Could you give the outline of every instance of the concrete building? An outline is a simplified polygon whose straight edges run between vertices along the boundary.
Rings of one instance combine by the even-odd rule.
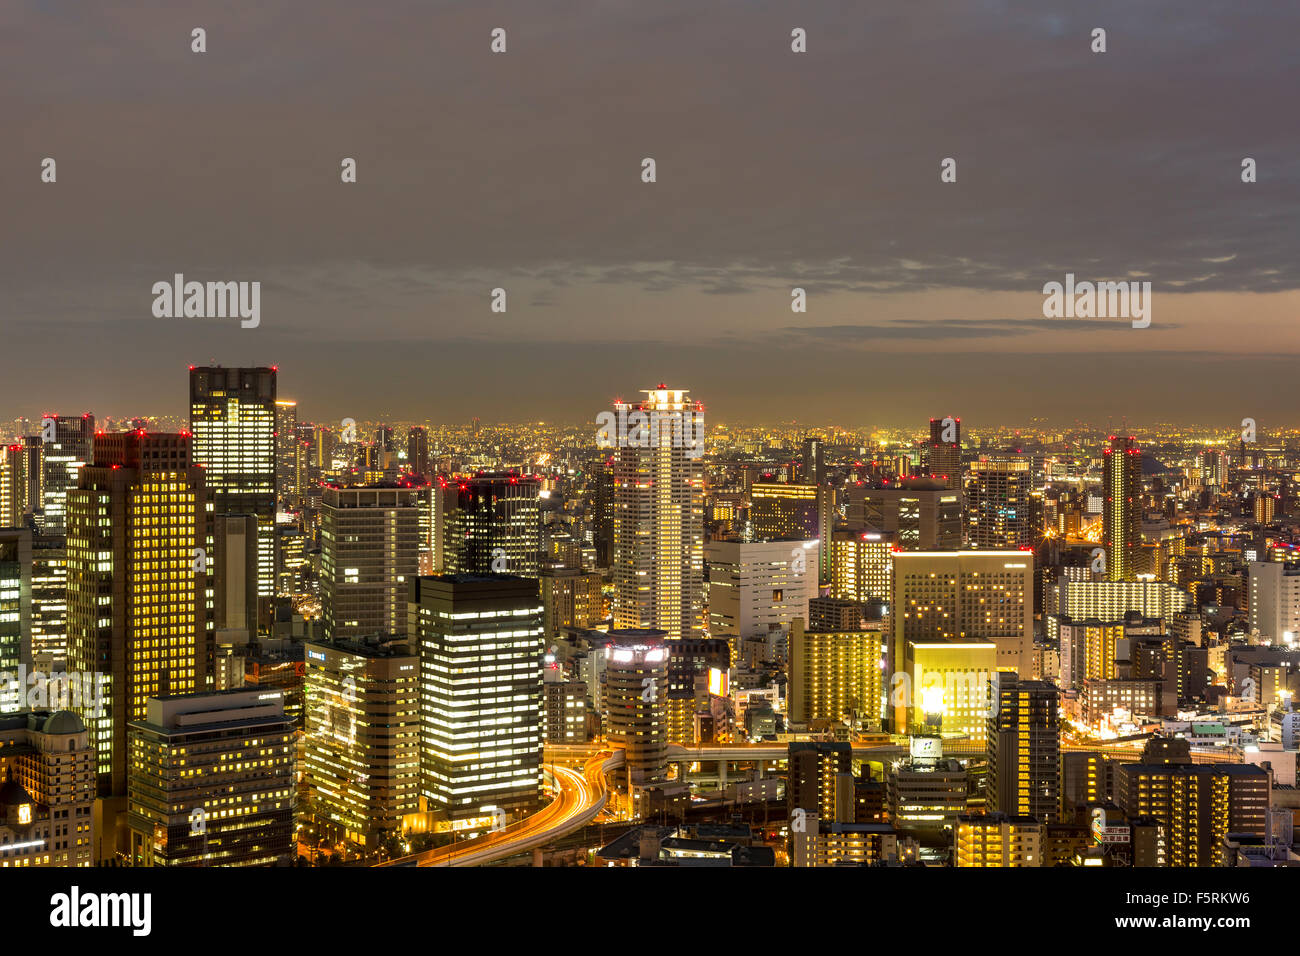
[[[371,486],[347,488],[325,487],[321,510],[321,602],[326,638],[380,635],[407,636],[407,594],[410,582],[417,576],[419,544],[417,490],[412,488]]]
[[[95,756],[83,721],[68,711],[29,710],[0,716],[0,867],[88,867],[94,864],[95,827],[93,809],[96,790]]]
[[[807,619],[809,601],[818,595],[819,542],[812,540],[786,539],[745,542],[734,540],[714,540],[705,545],[705,558],[709,569],[708,596],[710,634],[715,637],[731,637],[736,648],[747,638],[788,631],[795,617]]]
[[[882,625],[870,630],[818,633],[805,631],[803,619],[797,618],[790,637],[789,720],[805,725],[814,720],[878,722],[882,715],[884,685],[882,665],[886,637]]]

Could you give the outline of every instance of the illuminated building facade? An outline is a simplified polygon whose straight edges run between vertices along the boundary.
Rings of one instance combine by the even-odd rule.
[[[1014,674],[998,673],[992,676],[991,698],[996,704],[995,712],[989,715],[986,736],[988,806],[991,811],[1034,818],[1042,824],[1056,822],[1060,811],[1060,748],[1059,691],[1055,685],[1044,681],[1020,680]]]
[[[697,450],[675,436],[674,428],[662,427],[657,431],[657,445],[620,441],[613,450],[614,464],[613,562],[614,594],[614,626],[621,629],[661,629],[674,638],[699,637],[703,628],[703,472]],[[694,415],[695,426],[703,429],[702,413],[684,390],[661,387],[648,392],[636,409],[649,415],[672,416]]]
[[[890,536],[880,532],[842,529],[834,531],[832,536],[831,597],[867,604],[875,600],[888,604],[891,598],[893,555],[895,545]]]
[[[258,525],[258,596],[268,598],[274,596],[274,531],[277,500],[277,424],[280,413],[276,399],[276,367],[229,368],[215,366],[190,368],[190,427],[194,438],[193,461],[205,469],[207,485],[212,492],[216,513],[256,515]]]
[[[745,638],[766,635],[775,631],[787,632],[796,617],[807,618],[809,601],[818,595],[819,545],[815,540],[784,540],[744,542],[733,540],[714,540],[705,545],[705,557],[709,569],[708,602],[711,635],[732,637],[737,648]]]
[[[296,857],[293,729],[277,692],[232,690],[149,699],[145,718],[131,722],[127,825],[130,830],[132,864],[142,866],[288,866]]]
[[[17,682],[20,665],[32,665],[30,641],[32,612],[31,601],[31,533],[29,529],[0,529],[0,713],[24,709],[27,690]]]
[[[68,493],[67,576],[68,670],[102,675],[107,679],[107,698],[101,713],[77,712],[85,720],[97,756],[100,794],[124,796],[127,782],[126,726],[129,721],[145,719],[149,698],[191,693],[207,688],[214,657],[211,571],[206,556],[211,553],[211,532],[203,470],[192,463],[190,435],[131,432],[97,435],[94,462],[81,470],[79,487]]]
[[[824,825],[831,821],[852,822],[851,807],[847,811],[837,800],[837,792],[842,791],[842,784],[837,788],[837,781],[847,776],[851,787],[852,775],[852,748],[848,742],[810,741],[806,742],[792,742],[788,745],[786,798],[792,820],[796,810],[818,815]]]
[[[94,839],[95,758],[85,726],[75,714],[65,711],[28,710],[18,713],[0,716],[0,868],[21,867],[91,867]]]
[[[931,418],[929,422],[929,440],[926,450],[928,471],[932,479],[944,482],[946,487],[959,490],[962,486],[961,424],[959,418],[946,417],[937,419]]]
[[[47,535],[64,535],[66,528],[66,497],[68,490],[77,486],[79,470],[92,459],[95,428],[95,418],[87,414],[82,416],[46,416],[42,418],[41,457],[42,483],[41,487],[42,513],[39,523],[41,530]]]
[[[411,637],[418,643],[420,662],[421,793],[431,811],[443,811],[454,821],[484,820],[497,809],[514,818],[534,812],[540,803],[542,786],[542,711],[544,635],[537,580],[506,575],[476,576],[415,577],[410,584]]]
[[[806,632],[803,619],[795,619],[790,638],[789,720],[803,724],[816,720],[877,722],[881,715],[884,676],[882,665],[886,634],[880,629],[825,633]]]
[[[976,867],[1037,867],[1043,865],[1044,822],[1031,816],[1002,813],[993,813],[986,815],[963,815],[959,817],[954,832],[954,865],[961,868]]]
[[[1033,629],[1033,554],[1032,550],[974,552],[895,552],[892,610],[895,670],[899,669],[908,642],[965,641],[990,641],[997,645],[997,669],[1028,675],[1032,669]]]
[[[306,460],[305,452],[297,439],[298,421],[296,401],[277,399],[275,403],[275,439],[277,508],[281,511],[294,510],[302,490]]]
[[[32,537],[31,570],[32,603],[31,656],[34,664],[45,671],[66,669],[67,656],[67,560],[66,537],[34,533]]]
[[[407,598],[409,583],[418,575],[419,537],[418,488],[370,487],[341,488],[330,486],[323,490],[321,510],[321,591],[322,613],[326,638],[381,635],[386,636],[406,636],[408,627]]]
[[[905,671],[895,673],[889,693],[894,732],[903,732],[922,727],[932,728],[936,726],[943,731],[966,735],[973,741],[984,742],[987,720],[993,705],[989,695],[989,680],[997,670],[998,646],[988,641],[961,642],[957,641],[919,642],[909,641],[905,655]]]
[[[601,574],[569,568],[548,568],[541,572],[540,581],[541,597],[544,610],[545,632],[549,639],[557,636],[564,627],[590,628],[604,617]]]
[[[540,500],[541,483],[537,478],[517,475],[485,475],[459,481],[456,487],[455,508],[446,519],[447,541],[445,559],[448,573],[481,575],[503,573],[536,578],[540,572],[542,548]]]
[[[640,629],[614,629],[607,633],[612,640],[605,648],[605,706],[607,722],[607,736],[613,746],[624,748],[625,757],[623,775],[628,789],[638,789],[665,781],[667,776],[669,655],[669,635],[662,630]]]
[[[420,762],[419,657],[405,644],[377,640],[307,641],[304,679],[306,738],[304,767],[314,821],[329,836],[373,849],[385,840],[401,834],[403,817],[418,811]]]
[[[1248,566],[1249,624],[1251,633],[1278,644],[1291,644],[1300,639],[1300,562],[1251,562]]]
[[[1106,555],[1106,579],[1110,581],[1134,581],[1137,573],[1136,560],[1141,541],[1142,499],[1142,454],[1134,437],[1111,436],[1109,446],[1104,451],[1103,479],[1105,498],[1103,513],[1103,543]]]
[[[875,488],[851,484],[844,489],[848,504],[848,523],[851,528],[882,532],[891,536],[903,550],[937,550],[956,549],[962,546],[962,507],[961,491],[947,488],[945,483],[931,479],[905,479],[885,487]]]
[[[26,465],[27,457],[24,445],[20,444],[0,445],[0,527],[16,527],[20,525],[26,509],[26,490],[27,484]]]
[[[1042,498],[1034,493],[1032,473],[1029,460],[1017,459],[1006,461],[979,460],[971,465],[967,484],[968,528],[967,540],[970,545],[982,549],[1011,549],[1034,546],[1042,530]]]
[[[783,539],[803,539],[821,544],[817,571],[819,581],[828,581],[830,573],[830,554],[825,546],[830,540],[833,526],[834,491],[824,484],[758,481],[750,489],[749,538],[756,541]]]

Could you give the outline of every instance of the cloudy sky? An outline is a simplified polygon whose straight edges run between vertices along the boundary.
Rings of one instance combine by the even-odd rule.
[[[73,0],[5,0],[0,10],[0,418],[91,409],[101,414],[182,413],[188,363],[279,364],[282,396],[299,399],[303,419],[387,416],[435,420],[592,420],[611,398],[662,382],[688,387],[724,420],[897,424],[953,412],[969,422],[1157,420],[1282,423],[1300,349],[1299,5],[1278,3],[719,0],[190,2],[186,0],[91,5]],[[1081,279],[1151,281],[1152,323],[1043,317],[1043,285],[1070,272]],[[261,322],[153,317],[151,286],[180,272],[189,280],[261,281]],[[357,159],[358,183],[340,183],[342,158]],[[490,311],[491,288],[507,289],[508,312]],[[492,28],[507,30],[507,53],[490,52]],[[57,183],[39,182],[44,157],[57,160]],[[807,54],[790,52],[793,28],[807,30]],[[807,313],[790,310],[794,286],[808,290]],[[192,28],[207,29],[207,53],[191,52]],[[1241,182],[1242,158],[1256,160],[1258,183]],[[656,159],[657,183],[641,182],[642,158]],[[957,182],[939,181],[943,158],[956,159]],[[1106,29],[1106,53],[1091,52],[1093,28]]]

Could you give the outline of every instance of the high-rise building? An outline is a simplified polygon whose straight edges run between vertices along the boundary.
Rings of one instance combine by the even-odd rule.
[[[214,655],[211,569],[208,562],[211,532],[203,470],[192,463],[190,435],[132,432],[97,435],[94,462],[81,469],[79,487],[68,492],[67,577],[68,664],[71,671],[105,676],[107,699],[95,713],[79,709],[97,753],[100,795],[125,796],[127,780],[127,722],[145,719],[149,698],[197,692],[206,688]]]
[[[306,739],[304,768],[315,823],[332,839],[348,841],[372,850],[402,832],[403,816],[418,812],[420,764],[419,657],[407,644],[373,639],[307,641],[304,676]]]
[[[66,528],[66,495],[69,489],[76,487],[79,470],[92,459],[95,428],[95,418],[87,414],[82,416],[43,416],[40,439],[42,448],[41,460],[42,482],[41,488],[42,514],[39,524],[44,534],[63,535]]]
[[[297,402],[278,398],[275,402],[276,423],[275,432],[276,484],[278,508],[282,511],[293,511],[295,500],[301,493],[304,459],[301,446],[297,439],[298,424],[297,415]]]
[[[1035,494],[1030,461],[1023,459],[1006,461],[979,460],[970,466],[966,497],[968,512],[968,544],[981,549],[1008,549],[1034,546],[1042,528],[1042,497]]]
[[[127,822],[131,841],[131,863],[144,866],[288,866],[296,857],[294,838],[294,730],[278,694],[251,689],[148,699],[145,717],[130,722],[130,767]]]
[[[897,671],[908,642],[965,641],[990,641],[998,646],[996,669],[1029,674],[1032,668],[1033,630],[1033,551],[941,552],[895,552],[894,557],[894,594],[891,606],[894,629],[893,659]]]
[[[1110,436],[1110,446],[1103,450],[1104,458],[1103,480],[1104,484],[1103,534],[1106,562],[1106,579],[1110,581],[1134,581],[1137,573],[1137,556],[1141,541],[1142,499],[1142,455],[1134,437]]]
[[[593,533],[596,552],[596,567],[603,569],[611,567],[613,558],[614,502],[614,458],[603,456],[594,463],[593,492]]]
[[[1251,562],[1248,567],[1249,626],[1251,632],[1278,644],[1290,644],[1300,637],[1300,562]]]
[[[792,742],[788,745],[786,794],[788,807],[793,819],[794,811],[802,811],[806,814],[816,813],[821,821],[852,822],[852,818],[837,799],[837,779],[846,775],[852,780],[852,748],[848,742],[811,741],[807,742]]]
[[[256,516],[218,514],[213,518],[214,592],[214,626],[217,631],[244,631],[243,642],[256,638],[258,631],[259,598],[258,593],[258,524]]]
[[[410,473],[427,480],[432,479],[433,471],[431,466],[428,428],[421,426],[413,426],[408,429],[407,446],[407,469]]]
[[[605,707],[609,740],[615,746],[624,748],[625,758],[621,780],[630,788],[640,788],[664,781],[667,777],[669,653],[670,635],[661,630],[639,629],[615,629],[607,632],[612,641],[605,647]]]
[[[542,674],[544,645],[541,607],[536,580],[508,575],[415,577],[410,584],[411,633],[420,648],[421,790],[430,810],[445,812],[453,822],[467,826],[494,817],[495,810],[516,818],[533,812],[540,803],[542,784]]]
[[[95,757],[85,725],[76,715],[68,711],[26,710],[0,718],[0,867],[91,867],[96,832],[93,811],[95,795]]]
[[[942,737],[929,735],[919,735],[909,738],[909,756],[888,766],[886,770],[886,802],[893,824],[901,828],[942,832],[954,828],[960,816],[967,811],[970,785],[968,772],[958,760],[944,756]]]
[[[588,628],[602,620],[602,583],[600,574],[568,568],[546,568],[541,572],[540,583],[541,597],[544,610],[544,627],[548,639],[554,638],[565,628]]]
[[[1270,771],[1255,764],[1192,764],[1187,739],[1156,737],[1148,741],[1139,762],[1119,764],[1116,770],[1116,802],[1128,817],[1153,817],[1166,827],[1168,865],[1172,867],[1205,867],[1217,865],[1219,849],[1228,834],[1248,834],[1263,838],[1267,834],[1272,778]]]
[[[887,533],[904,550],[947,550],[962,547],[962,502],[960,490],[948,488],[943,482],[926,478],[901,479],[885,487],[874,488],[850,483],[845,490],[848,506],[848,525],[853,528]]]
[[[25,445],[21,444],[0,445],[0,527],[16,527],[21,525],[24,514],[27,509],[27,457]]]
[[[991,679],[990,699],[996,706],[989,716],[986,737],[988,768],[988,806],[991,811],[1036,818],[1039,823],[1052,823],[1060,817],[1060,757],[1059,692],[1056,686],[1046,681],[1019,680],[1015,674],[997,673]]]
[[[788,716],[792,722],[806,724],[814,720],[878,722],[881,716],[883,685],[882,661],[886,636],[879,626],[873,630],[856,630],[837,633],[806,632],[803,619],[795,619],[789,642],[790,667]]]
[[[25,528],[0,529],[0,713],[22,710],[26,703],[26,689],[17,679],[22,667],[31,668],[32,584],[31,531]]]
[[[833,532],[832,541],[831,596],[865,605],[880,603],[887,607],[891,598],[893,555],[895,545],[890,535],[877,531],[840,529]]]
[[[743,542],[735,540],[714,540],[705,545],[705,558],[709,569],[708,600],[710,635],[731,637],[736,648],[747,638],[788,631],[795,617],[807,619],[809,601],[818,595],[819,544],[815,540],[783,540]]]
[[[540,498],[540,481],[534,477],[504,474],[479,476],[460,480],[456,486],[455,510],[448,516],[445,527],[447,536],[445,560],[447,573],[479,575],[502,573],[535,578],[540,572],[542,548]]]
[[[834,522],[834,490],[827,485],[810,482],[792,483],[762,481],[753,483],[750,491],[749,536],[752,540],[802,539],[817,542],[819,546],[818,582],[829,582],[831,570],[831,559],[828,547]]]
[[[974,742],[984,743],[988,718],[995,704],[989,699],[989,680],[997,670],[998,646],[989,640],[960,641],[950,640],[930,642],[907,640],[901,667],[896,668],[891,683],[889,704],[894,732],[921,732],[928,735],[938,732],[964,734]]]
[[[825,461],[825,443],[821,438],[811,436],[804,438],[802,445],[801,468],[801,477],[805,483],[817,485],[825,484],[827,479]]]
[[[930,431],[929,442],[926,449],[928,471],[931,478],[944,483],[948,489],[961,489],[963,485],[961,439],[961,426],[959,418],[948,416],[940,419],[931,418],[929,422]]]
[[[271,599],[275,592],[274,530],[277,505],[277,436],[276,367],[229,368],[215,366],[190,368],[190,415],[194,462],[205,469],[207,484],[212,494],[216,514],[243,514],[256,516],[258,523],[258,596]]]
[[[581,744],[587,740],[586,728],[588,711],[586,695],[586,684],[581,681],[545,681],[544,686],[545,703],[544,708],[545,743],[558,744]]]
[[[696,448],[676,438],[683,429],[659,428],[653,436],[658,442],[641,444],[622,439],[614,449],[614,501],[613,530],[614,624],[620,629],[662,629],[674,638],[700,636],[703,626],[703,472]],[[663,387],[649,391],[636,410],[646,415],[673,416],[695,415],[696,426],[702,428],[698,407],[688,399],[686,390]]]
[[[321,604],[326,638],[408,635],[407,597],[409,582],[418,575],[419,527],[417,488],[371,486],[346,488],[330,486],[323,490],[321,513]]]
[[[47,672],[67,669],[67,553],[65,536],[33,533],[31,582],[32,590],[31,656],[35,666]]]

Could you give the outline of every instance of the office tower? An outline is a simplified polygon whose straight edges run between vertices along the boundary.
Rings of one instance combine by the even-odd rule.
[[[423,426],[413,426],[408,429],[407,444],[407,469],[410,473],[425,479],[432,479],[433,475],[430,460],[430,451],[428,429]]]
[[[66,528],[66,495],[69,489],[76,487],[79,470],[92,459],[95,429],[95,418],[87,414],[82,416],[43,416],[41,426],[42,515],[38,524],[44,534],[63,535]]]
[[[675,437],[675,428],[661,427],[653,437],[658,442],[642,445],[621,439],[614,451],[614,525],[613,530],[614,624],[623,629],[662,629],[674,638],[700,636],[703,626],[703,471],[698,457],[699,449]],[[665,417],[694,415],[695,427],[702,431],[703,424],[698,405],[689,401],[686,391],[662,387],[649,391],[636,410],[644,414]]]
[[[590,628],[602,619],[602,583],[600,574],[568,568],[546,568],[540,574],[540,589],[543,608],[545,633],[548,639],[553,639],[565,628]]]
[[[882,604],[887,606],[891,598],[893,555],[894,546],[889,535],[874,531],[840,529],[833,532],[832,541],[831,596],[863,605]]]
[[[954,866],[963,868],[972,867],[1038,867],[1044,865],[1044,821],[1032,816],[995,812],[987,815],[962,814],[958,819],[954,834]]]
[[[587,714],[586,683],[580,681],[545,681],[544,686],[544,714],[545,742],[556,744],[581,744],[587,740],[586,726]]]
[[[294,817],[295,797],[293,728],[278,694],[251,690],[231,691],[148,698],[145,716],[129,723],[130,767],[127,822],[130,832],[132,865],[147,866],[287,866],[295,860]]]
[[[1034,546],[1042,531],[1042,498],[1034,494],[1033,479],[1029,461],[1021,459],[1008,461],[980,460],[971,465],[967,484],[968,540],[971,546],[983,549],[1008,549]]]
[[[21,525],[26,508],[26,490],[27,484],[26,465],[27,457],[24,444],[10,444],[0,447],[0,527],[16,527]]]
[[[242,644],[257,637],[258,629],[258,521],[256,516],[217,514],[213,520],[213,571],[215,596],[214,625],[217,631],[243,631]]]
[[[276,523],[276,591],[278,597],[291,597],[304,591],[303,572],[311,564],[308,557],[309,545],[307,537],[297,524]]]
[[[613,558],[614,500],[614,459],[601,457],[594,465],[593,521],[594,527],[594,541],[596,549],[596,567],[603,569],[611,567]]]
[[[23,491],[24,497],[23,511],[30,514],[40,514],[44,508],[44,457],[46,446],[40,434],[23,436],[21,449],[22,469],[25,479]]]
[[[801,478],[806,484],[822,485],[826,483],[825,447],[824,441],[818,437],[805,437],[802,444],[801,466]]]
[[[614,629],[607,632],[612,641],[605,647],[605,709],[607,717],[607,736],[613,746],[625,748],[625,768],[619,777],[629,790],[642,788],[666,780],[668,735],[667,709],[669,676],[668,645],[672,636],[663,630],[641,629]]]
[[[106,676],[108,699],[101,713],[78,712],[87,725],[97,756],[100,795],[126,795],[127,722],[145,719],[148,698],[190,693],[205,689],[212,665],[214,648],[211,610],[210,526],[203,470],[191,461],[191,437],[186,434],[154,434],[137,431],[97,435],[94,464],[82,468],[79,487],[68,493],[67,578],[68,670]]]
[[[411,631],[419,646],[421,691],[421,790],[430,810],[445,811],[453,822],[490,819],[496,809],[516,818],[533,812],[540,803],[542,783],[542,663],[544,644],[537,580],[507,575],[417,577],[410,584]]]
[[[311,815],[324,836],[357,844],[370,851],[403,832],[403,816],[418,812],[420,767],[419,656],[408,644],[361,638],[306,642],[304,675],[306,734],[304,771],[311,798]]]
[[[213,496],[215,513],[255,515],[258,522],[258,597],[274,597],[274,531],[277,502],[277,416],[275,367],[227,368],[216,366],[190,368],[190,415],[194,462],[205,469],[207,485]]]
[[[449,516],[446,524],[447,542],[445,559],[448,573],[479,575],[502,573],[535,578],[540,572],[542,548],[540,498],[540,482],[537,478],[505,474],[481,476],[460,480],[456,486],[455,510]]]
[[[763,481],[753,483],[750,493],[749,523],[751,540],[803,539],[816,541],[821,546],[817,572],[819,582],[829,581],[831,568],[830,553],[825,544],[829,542],[834,521],[834,490],[828,486],[810,483],[786,483]]]
[[[996,669],[1029,674],[1032,667],[1033,623],[1032,589],[1034,554],[1030,551],[993,551],[985,552],[895,552],[893,598],[891,604],[894,633],[893,660],[897,671],[908,642],[965,641],[992,641],[998,648]]]
[[[32,565],[31,551],[32,534],[29,529],[0,529],[0,713],[20,710],[26,705],[26,688],[19,679],[20,668],[31,668],[32,587],[31,577]]]
[[[731,637],[736,648],[747,638],[788,631],[795,618],[807,619],[809,601],[818,595],[818,541],[786,540],[744,542],[733,540],[712,540],[705,545],[705,557],[709,570],[708,599],[710,635]]]
[[[95,758],[84,723],[74,714],[67,711],[27,710],[16,714],[0,715],[0,843],[3,867],[91,867],[95,834],[93,807],[95,796]]]
[[[1136,580],[1136,559],[1141,540],[1142,496],[1142,454],[1133,436],[1124,437],[1110,436],[1110,447],[1104,449],[1104,474],[1103,542],[1106,560],[1106,580],[1115,582]]]
[[[862,485],[851,484],[844,489],[848,503],[848,522],[851,528],[884,532],[904,550],[943,550],[960,548],[962,543],[962,501],[960,491],[948,488],[944,483],[930,479],[904,479],[887,487],[873,488]]]
[[[1300,634],[1300,562],[1251,562],[1248,566],[1249,612],[1250,633],[1274,643],[1292,643]]]
[[[930,430],[929,441],[926,449],[928,471],[931,478],[943,482],[948,489],[961,489],[963,484],[960,419],[948,416],[939,419],[931,418],[929,422]]]
[[[32,662],[36,668],[46,672],[66,669],[67,655],[67,556],[65,537],[34,532],[32,536],[31,565],[32,606],[31,649]]]
[[[321,513],[321,602],[326,638],[408,635],[407,604],[408,583],[418,575],[419,521],[416,489],[393,487],[366,487],[342,488],[330,486],[323,490]]]
[[[837,806],[836,777],[852,774],[852,748],[848,742],[813,741],[809,742],[791,742],[788,746],[786,797],[788,809],[793,817],[796,810],[818,815],[819,820],[826,822],[836,820],[852,823],[852,818],[842,819],[849,815],[842,806]]]
[[[301,448],[297,439],[297,402],[278,398],[275,402],[275,445],[277,506],[280,511],[294,511],[295,500],[301,493]]]
[[[877,723],[881,716],[884,689],[883,656],[886,634],[878,627],[873,630],[855,630],[836,633],[819,633],[806,631],[803,619],[795,619],[790,637],[789,720],[804,725],[814,720]]]
[[[968,810],[969,779],[967,771],[958,760],[944,756],[942,738],[931,735],[910,737],[908,756],[886,766],[886,803],[891,820],[896,827],[932,831],[944,831],[954,827],[959,816]]]
[[[987,719],[994,705],[989,696],[988,681],[996,671],[1000,650],[992,641],[917,641],[908,639],[901,659],[903,666],[895,668],[891,681],[889,705],[894,732],[954,733],[967,735],[971,740],[983,744],[987,729]]]
[[[1015,674],[999,673],[991,676],[990,700],[996,704],[996,710],[989,715],[986,736],[986,751],[988,762],[988,807],[990,811],[1035,818],[1042,824],[1054,822],[1060,817],[1060,751],[1059,692],[1055,685],[1044,681],[1021,680]]]
[[[1128,817],[1151,816],[1166,826],[1169,867],[1204,867],[1216,865],[1221,844],[1228,834],[1249,834],[1264,838],[1271,799],[1271,772],[1254,764],[1192,764],[1187,739],[1155,737],[1148,741],[1139,762],[1120,764],[1116,769],[1116,802]]]

